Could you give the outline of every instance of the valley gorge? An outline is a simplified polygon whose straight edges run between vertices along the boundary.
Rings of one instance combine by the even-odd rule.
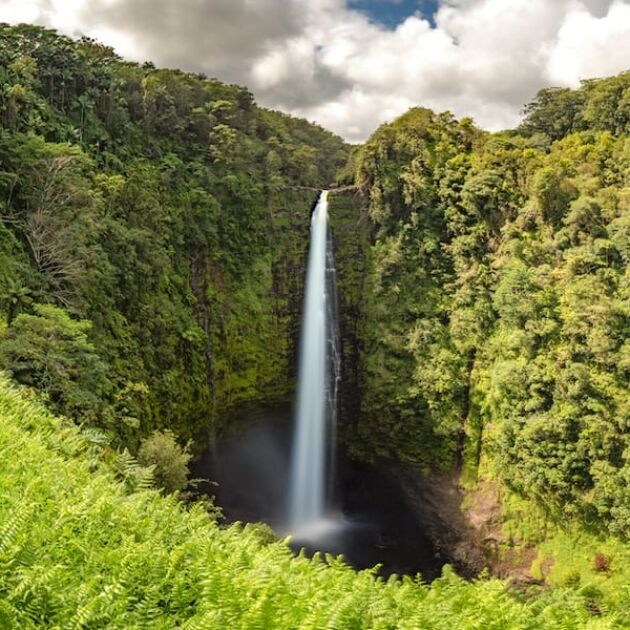
[[[101,532],[107,510],[82,499],[82,486],[112,502],[113,537],[138,527],[127,560],[141,575],[141,555],[151,547],[151,574],[163,592],[152,601],[152,614],[170,614],[168,591],[174,593],[173,619],[203,627],[325,627],[334,609],[341,619],[363,619],[366,627],[558,627],[622,627],[630,606],[621,589],[630,577],[630,499],[626,483],[630,476],[630,283],[628,273],[630,233],[630,73],[586,82],[578,89],[540,91],[518,129],[488,134],[468,119],[417,107],[375,131],[365,145],[353,146],[315,124],[257,106],[247,89],[191,73],[128,62],[94,40],[73,40],[41,27],[0,25],[0,316],[0,415],[5,412],[6,479],[17,479],[1,502],[0,579],[0,624],[11,618],[14,627],[37,627],[38,618],[78,624],[83,587],[66,577],[75,604],[49,603],[37,586],[21,587],[15,575],[40,575],[25,546],[75,530],[56,527],[53,511],[44,519],[46,534],[34,535],[39,494],[77,503]],[[311,214],[322,189],[328,189],[328,212],[335,262],[341,374],[336,435],[340,502],[352,514],[374,508],[392,517],[365,547],[389,548],[388,531],[410,543],[375,577],[329,557],[297,558],[268,526],[285,507],[273,471],[281,468],[296,385]],[[157,463],[143,463],[141,452],[155,435],[171,440],[174,456],[159,465],[190,464],[195,485],[180,484],[181,502],[156,482]],[[172,590],[160,567],[179,567],[173,543],[197,578]],[[94,627],[108,627],[100,587],[89,585]],[[30,478],[12,441],[23,449],[32,469],[42,457],[45,483]],[[125,592],[129,628],[142,617],[128,586],[111,586]],[[237,591],[241,567],[251,570],[246,612]],[[38,487],[32,509],[17,510],[22,487]],[[362,570],[382,561],[370,552],[353,564]],[[80,560],[49,556],[53,572]],[[419,572],[432,584],[389,576]],[[272,454],[259,469],[250,465],[265,451]],[[222,613],[196,610],[207,599]],[[65,486],[56,481],[56,467],[67,475]],[[249,487],[231,485],[241,472]]]

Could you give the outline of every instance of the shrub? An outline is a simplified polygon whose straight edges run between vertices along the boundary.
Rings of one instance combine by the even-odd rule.
[[[581,575],[579,571],[575,570],[568,573],[562,581],[562,585],[568,588],[576,588],[580,585],[581,579]]]
[[[157,431],[143,441],[138,452],[137,460],[140,465],[146,467],[152,466],[156,485],[163,489],[167,494],[184,489],[188,484],[189,464],[191,457],[187,446],[182,448],[177,442],[172,432],[167,430],[163,432]]]

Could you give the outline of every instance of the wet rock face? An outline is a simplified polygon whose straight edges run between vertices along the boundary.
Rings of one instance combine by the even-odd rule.
[[[444,565],[451,562],[449,555],[436,543],[437,539],[430,530],[425,528],[431,519],[422,514],[422,505],[410,503],[408,495],[396,475],[391,472],[388,464],[376,464],[356,462],[341,454],[339,465],[339,502],[344,513],[359,523],[371,524],[372,531],[364,527],[361,548],[350,549],[349,560],[359,568],[372,566],[378,563],[383,564],[383,576],[393,573],[410,575],[421,574],[424,580],[431,581],[439,576]]]
[[[418,524],[428,537],[438,553],[445,557],[463,577],[472,578],[488,565],[489,557],[491,552],[490,545],[484,542],[482,532],[471,520],[468,513],[461,510],[464,496],[459,485],[457,473],[433,473],[426,475],[416,466],[400,463],[387,462],[380,465],[384,475],[391,477],[400,488],[405,500]]]
[[[329,198],[329,211],[337,273],[338,312],[341,343],[341,366],[342,380],[340,386],[340,422],[346,427],[350,427],[359,419],[361,402],[361,357],[362,339],[364,287],[368,267],[369,227],[365,219],[364,202],[354,191],[330,193]]]

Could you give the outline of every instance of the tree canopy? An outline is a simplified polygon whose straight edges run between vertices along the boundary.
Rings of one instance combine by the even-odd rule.
[[[312,123],[258,107],[247,89],[188,73],[125,62],[107,47],[87,38],[75,41],[38,26],[0,26],[0,307],[9,326],[7,341],[37,344],[33,317],[39,304],[50,304],[66,312],[57,319],[66,326],[79,319],[110,385],[92,389],[95,408],[106,408],[114,413],[89,416],[125,444],[133,444],[156,428],[170,428],[186,440],[194,436],[202,445],[226,413],[241,401],[284,399],[290,394],[309,209],[316,189],[328,185],[347,158],[348,148],[342,140]],[[84,407],[62,403],[57,408],[81,421],[87,420]]]
[[[628,358],[630,325],[629,244],[630,232],[630,137],[623,121],[623,103],[630,93],[629,74],[587,83],[578,91],[556,90],[543,91],[529,107],[520,133],[486,134],[467,121],[417,108],[376,132],[356,157],[356,181],[365,194],[372,235],[364,310],[362,369],[363,410],[352,446],[365,457],[386,456],[417,462],[430,469],[463,464],[496,476],[561,519],[571,517],[602,523],[610,532],[630,536],[626,482],[630,473],[630,411]]]

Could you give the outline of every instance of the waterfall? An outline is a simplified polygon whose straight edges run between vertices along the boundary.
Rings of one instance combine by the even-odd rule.
[[[340,364],[336,316],[335,271],[328,220],[328,191],[322,191],[311,219],[310,245],[306,278],[295,412],[295,432],[291,465],[289,493],[289,521],[292,529],[300,528],[316,522],[323,517],[326,510],[333,464],[334,440]]]

